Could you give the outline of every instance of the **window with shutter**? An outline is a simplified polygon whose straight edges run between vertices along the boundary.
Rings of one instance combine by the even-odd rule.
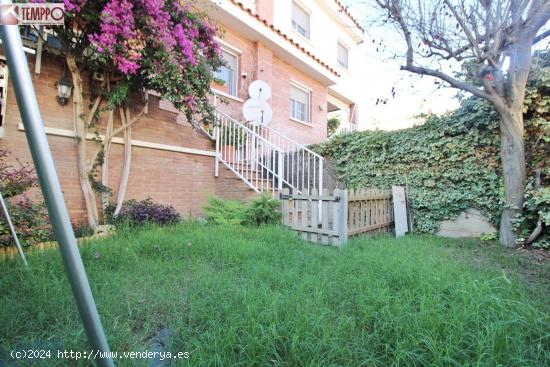
[[[226,64],[218,69],[214,74],[214,77],[219,80],[223,81],[227,89],[227,93],[232,96],[237,96],[237,85],[238,81],[237,77],[238,71],[238,56],[234,55],[234,54],[222,49],[221,55]]]
[[[337,44],[337,61],[339,65],[347,70],[348,68],[349,63],[348,48],[341,43],[339,41]]]
[[[311,93],[304,89],[298,87],[294,85],[291,85],[290,103],[291,117],[292,118],[303,122],[310,123],[310,107]]]
[[[291,23],[292,29],[303,36],[308,39],[310,38],[310,16],[308,12],[302,7],[293,1],[292,4],[292,8]]]

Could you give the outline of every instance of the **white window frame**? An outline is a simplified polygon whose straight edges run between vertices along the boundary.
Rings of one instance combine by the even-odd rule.
[[[220,49],[224,52],[234,57],[235,57],[237,70],[235,70],[233,79],[234,87],[234,95],[230,89],[227,93],[221,91],[215,90],[215,92],[219,92],[221,94],[226,94],[233,98],[238,98],[239,88],[239,79],[240,58],[241,54],[237,50],[237,49],[233,47],[228,45],[224,42],[223,43],[218,41],[221,44]],[[213,76],[216,77],[217,70]]]
[[[309,41],[311,40],[311,11],[300,2],[295,0],[292,0],[291,3],[290,27],[292,31]],[[307,14],[308,20],[307,29],[305,29],[306,33],[306,35],[303,34],[297,30],[294,24],[298,24],[294,21],[294,11],[293,13],[294,6],[298,7],[300,9],[305,13]]]
[[[341,68],[345,70],[349,70],[350,54],[349,56],[350,49],[347,45],[347,44],[339,40],[337,40],[336,51],[336,59],[337,65]],[[340,46],[346,50],[346,59],[347,65],[342,65],[338,57],[338,50],[339,46]]]
[[[293,121],[310,126],[312,126],[311,120],[312,118],[312,90],[305,86],[300,83],[293,81],[291,81],[290,85],[291,89],[295,88],[307,94],[308,96],[308,103],[306,107],[307,121],[294,117],[293,110],[292,106],[293,106],[292,102],[296,100],[289,98],[290,104],[290,120]]]

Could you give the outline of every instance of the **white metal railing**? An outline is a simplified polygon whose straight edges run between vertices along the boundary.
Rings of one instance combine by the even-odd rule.
[[[283,153],[283,172],[285,187],[297,189],[301,192],[307,190],[309,193],[313,189],[321,190],[325,188],[323,184],[324,168],[324,158],[304,145],[297,142],[278,131],[272,128],[265,126],[257,126],[256,131],[260,136],[274,145]]]
[[[216,158],[215,175],[219,175],[219,161],[232,171],[250,187],[257,192],[266,192],[274,196],[283,186],[282,176],[280,172],[282,154],[274,145],[260,136],[247,126],[220,111],[216,111],[216,125],[214,129],[214,135],[216,143]]]
[[[216,142],[216,164],[215,173],[218,177],[220,162],[230,169],[249,186],[257,192],[265,192],[274,195],[284,188],[288,188],[300,191],[323,190],[323,172],[324,158],[319,155],[275,130],[264,126],[248,126],[238,121],[221,111],[216,110],[216,124],[213,135]]]
[[[357,125],[352,123],[349,123],[345,125],[340,127],[337,131],[336,133],[339,134],[344,134],[351,133],[357,131]]]

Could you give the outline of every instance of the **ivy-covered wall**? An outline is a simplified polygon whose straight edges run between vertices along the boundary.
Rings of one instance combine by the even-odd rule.
[[[437,230],[441,220],[453,219],[465,209],[474,208],[486,215],[493,223],[498,224],[503,192],[503,184],[499,154],[500,147],[498,119],[491,106],[476,98],[464,99],[458,110],[443,116],[427,116],[424,123],[412,128],[396,131],[366,131],[335,136],[315,149],[335,163],[338,178],[349,187],[368,187],[387,188],[393,185],[402,185],[407,187],[416,231],[429,233]],[[550,67],[534,70],[527,95],[525,113],[527,161],[531,181],[535,168],[542,168],[543,192],[549,193],[550,163]],[[550,211],[550,195],[526,211],[526,216],[517,222],[526,236],[538,219]],[[535,193],[532,189],[528,194],[527,205],[532,204],[533,195],[541,195],[541,189]]]

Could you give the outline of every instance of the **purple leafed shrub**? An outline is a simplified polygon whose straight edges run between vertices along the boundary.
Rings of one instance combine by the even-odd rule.
[[[52,233],[45,206],[42,201],[35,202],[24,193],[32,187],[38,186],[38,180],[31,165],[19,162],[17,167],[5,161],[9,154],[6,150],[0,149],[0,190],[6,203],[7,208],[13,223],[20,239],[26,245],[51,239]],[[0,247],[13,245],[13,238],[6,219],[2,210],[0,210]]]
[[[29,164],[24,164],[18,161],[20,167],[15,167],[5,161],[9,153],[5,150],[0,149],[0,190],[4,198],[4,199],[12,197],[23,193],[33,186],[37,186],[38,182],[33,169]]]
[[[8,209],[12,221],[16,229],[17,235],[24,245],[28,245],[53,239],[53,234],[45,206],[42,202],[35,203],[25,195],[20,195],[18,200],[13,199],[7,202]],[[0,209],[0,247],[5,246],[12,246],[14,242],[3,212]]]
[[[146,223],[154,223],[162,225],[172,224],[180,221],[181,217],[179,213],[170,205],[165,205],[154,203],[151,198],[140,201],[130,200],[124,203],[119,214],[115,218],[113,214],[115,207],[114,205],[109,206],[106,211],[106,221],[113,224],[126,223],[134,225],[140,225]]]

